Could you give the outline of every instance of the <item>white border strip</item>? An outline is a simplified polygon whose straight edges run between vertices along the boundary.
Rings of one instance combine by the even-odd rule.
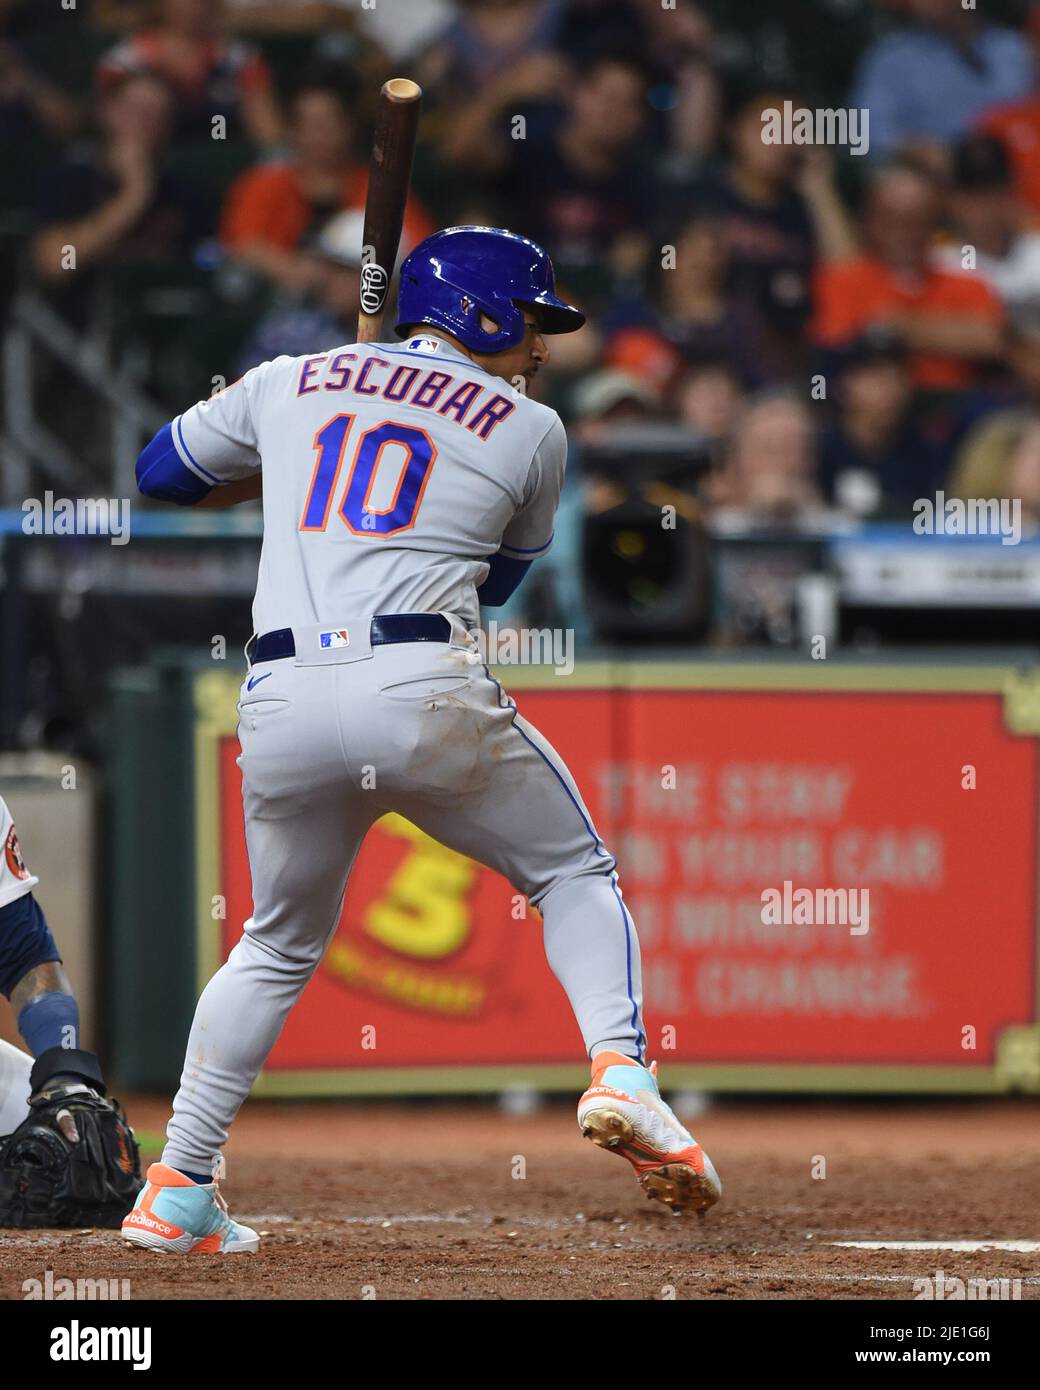
[[[994,1240],[913,1241],[838,1241],[826,1242],[831,1246],[854,1249],[881,1251],[947,1251],[968,1253],[995,1250],[1017,1253],[1040,1253],[1040,1241],[1022,1240]]]

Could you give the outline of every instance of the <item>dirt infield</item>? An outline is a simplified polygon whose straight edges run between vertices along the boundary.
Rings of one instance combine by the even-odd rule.
[[[0,1297],[22,1299],[24,1280],[45,1278],[129,1279],[131,1297],[231,1299],[487,1298],[492,1299],[800,1299],[913,1298],[915,1276],[1021,1280],[1021,1299],[1040,1298],[1040,1253],[843,1249],[832,1242],[852,1240],[1040,1240],[1040,1101],[839,1104],[719,1103],[690,1123],[721,1171],[724,1202],[703,1220],[678,1218],[644,1198],[625,1163],[580,1140],[571,1108],[556,1104],[521,1119],[486,1105],[246,1105],[228,1151],[230,1176],[225,1188],[234,1213],[265,1232],[260,1254],[233,1259],[165,1257],[127,1249],[113,1232],[0,1232]],[[139,1098],[130,1111],[139,1130],[161,1130],[166,1103]]]

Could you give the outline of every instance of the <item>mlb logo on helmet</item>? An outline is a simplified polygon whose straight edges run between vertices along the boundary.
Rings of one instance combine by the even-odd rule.
[[[320,648],[327,649],[345,647],[349,645],[349,632],[345,629],[320,632],[319,636]]]

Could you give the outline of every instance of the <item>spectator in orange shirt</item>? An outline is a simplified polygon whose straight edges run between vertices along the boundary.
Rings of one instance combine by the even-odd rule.
[[[178,136],[213,138],[213,117],[224,116],[229,137],[242,136],[260,146],[278,145],[283,137],[283,121],[270,70],[260,53],[250,45],[224,37],[222,33],[223,0],[162,0],[160,23],[141,29],[112,49],[101,59],[97,77],[103,93],[132,73],[149,72],[162,78],[177,95]]]
[[[365,207],[368,171],[353,158],[354,121],[339,83],[316,79],[299,89],[291,105],[290,140],[294,154],[286,161],[261,164],[243,173],[230,188],[221,223],[221,239],[233,254],[289,293],[305,293],[315,289],[313,258],[300,250],[303,243],[314,238],[331,218],[340,211]],[[435,228],[414,197],[406,209],[402,239],[402,255]]]
[[[876,174],[868,190],[865,222],[868,250],[861,256],[820,266],[817,275],[814,338],[823,348],[839,348],[872,327],[888,328],[907,349],[910,374],[918,387],[934,390],[956,390],[974,383],[981,366],[999,359],[1002,349],[1002,308],[998,298],[979,277],[969,272],[954,273],[938,269],[929,260],[941,206],[937,189],[930,178],[910,165],[892,165]]]

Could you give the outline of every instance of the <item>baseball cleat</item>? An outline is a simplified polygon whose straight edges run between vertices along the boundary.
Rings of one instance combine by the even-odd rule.
[[[648,1069],[631,1059],[612,1052],[599,1053],[592,1063],[592,1083],[578,1102],[578,1123],[584,1137],[601,1147],[624,1156],[631,1163],[646,1194],[678,1212],[704,1212],[720,1199],[722,1185],[710,1160],[661,1097],[656,1080],[656,1062]]]
[[[133,1208],[122,1223],[122,1236],[127,1245],[178,1254],[229,1253],[252,1253],[258,1250],[259,1238],[254,1230],[231,1219],[216,1182],[205,1185],[197,1184],[180,1172],[161,1163],[149,1166],[146,1182]]]

